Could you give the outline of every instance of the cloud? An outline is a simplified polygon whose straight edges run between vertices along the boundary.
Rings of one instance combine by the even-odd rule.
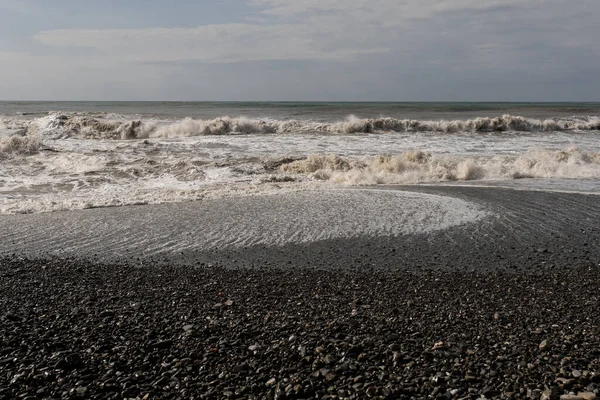
[[[488,59],[496,53],[496,61],[536,42],[540,43],[540,48],[567,46],[594,46],[594,37],[584,34],[577,18],[570,18],[564,10],[564,0],[489,0],[484,2],[477,0],[355,0],[351,4],[344,0],[252,0],[251,4],[263,15],[269,15],[271,19],[255,22],[204,25],[193,28],[98,29],[51,30],[39,32],[34,39],[48,46],[94,49],[103,56],[134,62],[158,62],[181,61],[225,62],[275,60],[355,60],[367,55],[394,53],[401,56],[432,50],[436,47],[466,52],[465,57],[475,59],[480,55]],[[560,25],[547,26],[552,19],[560,19],[563,27],[573,31],[562,37]],[[440,62],[435,51],[428,56],[433,63]],[[589,1],[581,0],[590,7],[600,11],[600,7]]]
[[[39,77],[62,82],[62,76],[78,77],[78,82],[122,82],[129,88],[143,92],[150,86],[158,92],[170,82],[184,93],[191,79],[214,79],[214,85],[199,83],[182,97],[190,98],[196,93],[202,93],[202,98],[217,98],[225,91],[233,96],[243,87],[254,89],[260,82],[263,99],[273,95],[314,99],[324,96],[346,100],[370,98],[408,100],[456,96],[465,99],[477,99],[491,87],[484,82],[496,82],[495,90],[515,90],[529,100],[528,83],[581,81],[581,76],[589,76],[590,66],[600,63],[600,49],[596,39],[600,33],[595,17],[600,11],[600,1],[590,0],[353,0],[247,0],[255,13],[220,24],[200,24],[195,27],[153,27],[130,29],[61,29],[43,30],[34,35],[35,46],[4,57],[4,87],[11,85],[9,75],[23,76],[24,71],[39,70]],[[555,90],[555,97],[563,96],[565,89],[564,84]],[[320,83],[320,87],[308,87],[307,81]],[[549,88],[544,90],[544,97],[554,92]],[[575,87],[569,96],[576,97]]]
[[[359,55],[385,52],[390,50],[382,47],[358,46],[351,43],[341,46],[330,47],[328,42],[319,41],[318,34],[310,25],[294,24],[261,25],[257,24],[237,23],[235,24],[206,25],[195,28],[160,28],[105,30],[54,30],[41,32],[34,36],[36,40],[48,46],[92,48],[109,57],[119,57],[128,61],[157,62],[197,60],[207,62],[228,62],[274,60],[300,60],[307,59],[342,60]]]
[[[343,0],[252,0],[251,3],[262,9],[261,13],[268,15],[288,18],[311,15],[326,15],[342,14],[358,21],[369,22],[375,22],[392,25],[400,25],[404,21],[412,19],[424,19],[431,18],[444,13],[453,12],[465,12],[491,10],[508,7],[517,7],[523,9],[532,9],[540,5],[551,2],[552,0],[502,0],[407,0],[403,1],[395,0],[355,0],[351,3]]]

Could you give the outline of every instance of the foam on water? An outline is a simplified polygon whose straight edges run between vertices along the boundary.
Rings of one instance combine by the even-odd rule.
[[[508,115],[497,117],[483,117],[465,120],[438,121],[404,120],[387,117],[363,119],[351,116],[344,121],[328,123],[298,120],[284,120],[221,117],[209,120],[187,118],[177,121],[143,120],[128,120],[94,117],[72,114],[51,114],[29,122],[24,126],[29,134],[37,134],[52,138],[61,138],[72,137],[106,139],[130,139],[154,137],[171,137],[215,135],[264,134],[315,132],[339,134],[347,133],[400,132],[437,132],[444,133],[467,132],[501,132],[508,131],[519,132],[542,131],[579,131],[600,130],[600,119],[596,117],[579,116],[541,120]]]
[[[0,160],[5,159],[36,154],[38,152],[40,145],[40,141],[38,137],[34,136],[22,136],[14,135],[7,138],[0,139]]]
[[[396,236],[427,233],[481,220],[490,214],[479,206],[456,198],[391,190],[362,190],[334,190],[300,191],[292,193],[274,193],[257,197],[231,198],[207,201],[203,204],[180,204],[175,207],[150,207],[108,211],[96,210],[86,213],[78,213],[66,218],[62,213],[28,216],[14,226],[10,217],[0,220],[0,231],[12,240],[0,243],[0,253],[25,251],[31,256],[42,254],[112,257],[124,257],[142,253],[145,257],[183,252],[246,247],[258,245],[279,246],[291,243],[309,243],[326,240],[362,237]],[[56,234],[56,225],[60,225],[60,234]],[[30,229],[35,225],[40,229]]]
[[[467,182],[479,184],[503,182],[507,186],[538,187],[599,192],[597,182],[600,178],[600,120],[596,117],[579,116],[538,119],[510,116],[477,118],[446,121],[406,120],[386,117],[365,119],[352,117],[336,122],[320,122],[308,120],[259,118],[171,119],[148,118],[140,119],[118,114],[69,112],[21,117],[0,117],[0,213],[26,213],[135,204],[148,204],[220,197],[260,194],[355,185]],[[540,181],[553,182],[539,186]]]
[[[431,182],[512,179],[535,178],[600,178],[600,153],[588,153],[572,148],[565,151],[550,152],[546,151],[531,152],[516,156],[474,157],[434,155],[420,151],[408,152],[393,156],[385,155],[356,159],[346,158],[335,155],[312,155],[306,158],[281,165],[280,170],[284,172],[302,174],[318,180],[330,181],[358,185],[385,184],[401,184]]]

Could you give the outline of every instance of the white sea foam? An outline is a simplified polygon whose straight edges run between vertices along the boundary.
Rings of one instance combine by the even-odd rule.
[[[118,120],[107,120],[94,118],[86,116],[59,114],[52,114],[31,121],[26,127],[27,133],[39,135],[51,139],[57,139],[73,137],[91,139],[134,139],[147,137],[155,129],[155,125],[151,122],[143,122],[139,120],[122,121]]]
[[[224,117],[211,120],[195,120],[190,118],[186,118],[181,121],[174,123],[157,127],[152,136],[165,137],[211,135],[244,134],[269,133],[276,133],[281,131],[287,123],[279,121],[268,121],[245,118],[234,118]]]
[[[569,190],[585,187],[597,192],[600,175],[598,117],[555,118],[544,121],[509,116],[458,121],[413,121],[388,118],[366,119],[352,118],[339,122],[236,118],[164,120],[147,118],[139,120],[119,115],[79,113],[52,113],[42,117],[2,117],[0,128],[0,213],[35,212],[144,203],[158,203],[202,198],[350,185],[395,184],[455,182],[515,182],[551,180],[553,189],[561,187],[560,179]]]
[[[363,119],[351,116],[344,121],[329,123],[293,120],[280,120],[237,118],[224,117],[211,120],[196,120],[188,118],[176,123],[160,126],[153,131],[150,135],[167,137],[186,136],[235,134],[312,132],[337,133],[414,132],[494,132],[513,131],[517,132],[540,131],[557,131],[600,130],[600,120],[596,117],[582,117],[562,118],[542,120],[530,119],[518,116],[505,115],[493,118],[486,117],[464,120],[442,121],[426,121],[391,118],[387,117]]]
[[[26,128],[28,133],[40,134],[49,138],[63,138],[70,137],[100,139],[135,139],[153,137],[163,137],[167,138],[209,135],[226,135],[318,132],[336,134],[347,134],[397,132],[435,132],[446,133],[469,132],[482,132],[579,131],[600,130],[600,119],[596,117],[585,117],[581,116],[540,120],[508,115],[497,117],[484,117],[466,120],[438,121],[405,120],[387,117],[363,119],[352,116],[343,121],[329,123],[295,120],[283,120],[222,117],[208,120],[187,118],[177,121],[131,120],[96,118],[84,115],[58,113],[35,119],[27,124]]]
[[[22,156],[26,156],[35,154],[38,152],[40,145],[40,139],[36,136],[24,136],[14,135],[6,138],[0,138],[0,160]]]
[[[349,190],[303,190],[292,193],[279,191],[266,195],[214,200],[208,199],[200,206],[157,207],[107,212],[79,213],[71,218],[49,215],[20,218],[17,227],[4,223],[1,233],[9,233],[12,240],[0,242],[0,253],[25,251],[30,255],[51,253],[62,256],[92,254],[96,257],[118,258],[135,254],[150,256],[200,250],[249,247],[257,245],[280,246],[292,243],[309,243],[327,240],[367,237],[398,236],[431,232],[478,221],[490,215],[483,207],[457,198],[392,190],[355,189]],[[60,235],[56,234],[57,221],[60,221]]]
[[[295,185],[283,183],[269,183],[260,185],[250,184],[217,184],[200,186],[192,185],[183,185],[175,179],[171,180],[167,178],[150,183],[141,181],[125,183],[119,185],[111,184],[106,184],[95,187],[74,187],[67,190],[55,190],[17,194],[3,194],[0,190],[0,214],[25,214],[58,211],[64,211],[96,208],[146,204],[156,204],[226,198],[251,196],[290,192],[310,188],[308,184],[300,185]]]
[[[196,157],[192,146],[186,153],[176,147],[173,153],[162,151],[160,146],[112,146],[100,151],[98,146],[78,147],[76,151],[65,151],[66,145],[60,150],[41,151],[37,154],[26,156],[27,160],[16,159],[0,162],[0,213],[24,213],[136,204],[150,204],[220,197],[240,196],[306,189],[320,189],[346,185],[404,184],[442,182],[474,182],[513,181],[525,178],[552,179],[556,188],[558,179],[568,179],[572,187],[575,179],[600,180],[600,153],[583,152],[574,148],[563,151],[533,151],[514,156],[508,155],[487,156],[443,155],[420,151],[405,152],[395,155],[360,156],[315,154],[307,156],[271,156],[252,158],[230,158],[226,160],[209,160]],[[87,142],[67,140],[59,143]]]
[[[374,157],[350,158],[333,155],[312,155],[304,159],[284,164],[279,167],[282,172],[305,175],[313,179],[355,185],[390,184],[401,184],[431,182],[542,178],[600,178],[600,153],[588,153],[580,151],[575,148],[571,148],[565,151],[537,151],[515,156],[473,157],[438,155],[420,151],[408,152],[397,155],[381,155]]]

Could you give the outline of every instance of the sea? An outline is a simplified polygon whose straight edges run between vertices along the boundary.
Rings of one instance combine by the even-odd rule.
[[[13,102],[0,102],[0,214],[35,213],[140,204],[151,204],[313,191],[361,186],[370,188],[386,185],[466,185],[510,187],[519,190],[565,191],[600,194],[600,103],[387,103],[305,102]]]

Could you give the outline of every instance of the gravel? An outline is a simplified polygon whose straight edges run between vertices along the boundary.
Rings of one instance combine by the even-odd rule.
[[[101,264],[72,259],[28,259],[14,256],[0,260],[0,399],[79,399],[163,399],[222,398],[291,399],[438,398],[442,399],[515,398],[594,398],[600,388],[600,329],[598,321],[600,269],[598,263],[585,260],[560,267],[544,265],[538,268],[473,271],[443,268],[360,269],[356,270],[293,268],[230,269],[223,264],[190,267],[144,264]]]

